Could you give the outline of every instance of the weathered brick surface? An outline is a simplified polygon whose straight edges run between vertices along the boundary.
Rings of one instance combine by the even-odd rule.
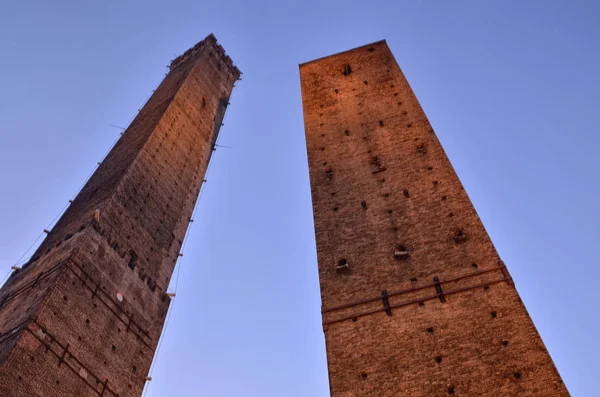
[[[300,65],[300,70],[322,300],[331,392],[332,397],[386,396],[569,396],[566,389],[481,222],[416,98],[384,41]],[[390,316],[384,310],[383,290],[389,294]],[[434,285],[434,277],[438,277],[445,302]]]
[[[170,301],[166,292],[217,136],[233,86],[240,74],[212,35],[172,62],[170,72],[36,252],[29,263],[11,276],[0,292],[0,396],[140,396],[162,329]]]

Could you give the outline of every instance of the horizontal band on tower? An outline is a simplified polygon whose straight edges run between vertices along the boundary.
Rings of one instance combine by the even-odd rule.
[[[507,267],[503,264],[498,267],[479,271],[455,278],[447,280],[441,281],[440,279],[439,284],[443,284],[447,283],[454,282],[499,270],[503,271],[504,279],[510,278],[510,276],[507,277],[503,270]],[[334,311],[376,301],[380,300],[382,298],[379,296],[372,298],[368,298],[366,299],[328,308],[322,309],[322,314],[328,313]],[[419,287],[401,290],[399,291],[388,293],[388,297],[396,296],[408,293],[419,291],[427,288],[434,287],[436,283],[433,283]]]
[[[390,315],[392,309],[424,302],[429,300],[438,299],[442,302],[445,302],[445,296],[454,294],[478,288],[484,287],[501,282],[506,282],[513,287],[514,285],[512,278],[503,262],[499,262],[499,266],[494,268],[474,272],[458,277],[442,281],[436,277],[432,283],[419,287],[388,293],[385,289],[382,294],[384,303],[382,307],[351,314],[338,318],[323,320],[323,325],[327,325],[384,311]],[[500,271],[503,278],[481,282],[463,287],[443,291],[441,287],[442,285],[490,273],[496,271]],[[361,305],[376,302],[382,300],[382,296],[375,297],[349,303],[329,308],[323,309],[321,314],[324,316],[328,313]],[[389,297],[399,296],[424,290],[430,288],[435,289],[435,294],[420,297],[393,304],[389,303]]]

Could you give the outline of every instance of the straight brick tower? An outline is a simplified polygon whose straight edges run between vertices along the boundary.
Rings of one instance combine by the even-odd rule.
[[[503,264],[417,100],[385,42],[385,40],[303,64],[300,68],[304,115],[313,203],[322,303],[322,312],[327,351],[331,397],[450,396],[510,396],[565,397],[569,395]]]
[[[171,62],[169,73],[52,230],[29,262],[20,270],[15,271],[0,291],[0,397],[141,396],[170,302],[166,292],[217,137],[233,86],[241,75],[212,34]]]

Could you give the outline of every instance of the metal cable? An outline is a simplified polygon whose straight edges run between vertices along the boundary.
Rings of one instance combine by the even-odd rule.
[[[158,343],[157,347],[148,375],[151,379],[164,339],[167,332],[170,319],[175,306],[176,294],[169,308],[161,336]],[[176,277],[174,291],[176,293],[178,289],[179,277],[183,263],[183,256],[178,257]],[[191,219],[195,219],[195,215],[202,197],[202,195],[205,189],[205,182],[202,182],[198,197],[192,213]],[[191,221],[183,240],[181,251],[179,251],[183,254],[193,226]],[[150,388],[151,383],[147,381],[141,397],[145,397]],[[211,155],[205,174],[206,179],[208,175],[212,164],[212,157]],[[221,122],[224,123],[228,107],[227,107]],[[217,147],[220,136],[218,135],[214,146]]]
[[[104,153],[100,161],[87,177],[85,180],[76,191],[75,195],[73,195],[69,201],[57,214],[44,230],[51,230],[55,223],[64,213],[71,203],[77,196],[89,181],[96,171],[98,166],[103,162],[119,140],[123,134],[129,127],[136,116],[135,114],[129,121],[127,125],[115,140]],[[26,257],[26,256],[36,244],[44,234],[46,232],[42,232],[12,266],[19,266],[29,261],[31,257]],[[0,287],[2,286],[13,270],[12,267],[0,283]],[[147,103],[155,91],[154,89],[146,99],[142,107]]]

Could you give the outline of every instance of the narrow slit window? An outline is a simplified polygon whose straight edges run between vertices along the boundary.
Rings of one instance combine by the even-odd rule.
[[[131,270],[134,270],[136,266],[137,262],[137,256],[133,251],[131,252],[130,253],[130,257],[129,261],[128,266]]]

